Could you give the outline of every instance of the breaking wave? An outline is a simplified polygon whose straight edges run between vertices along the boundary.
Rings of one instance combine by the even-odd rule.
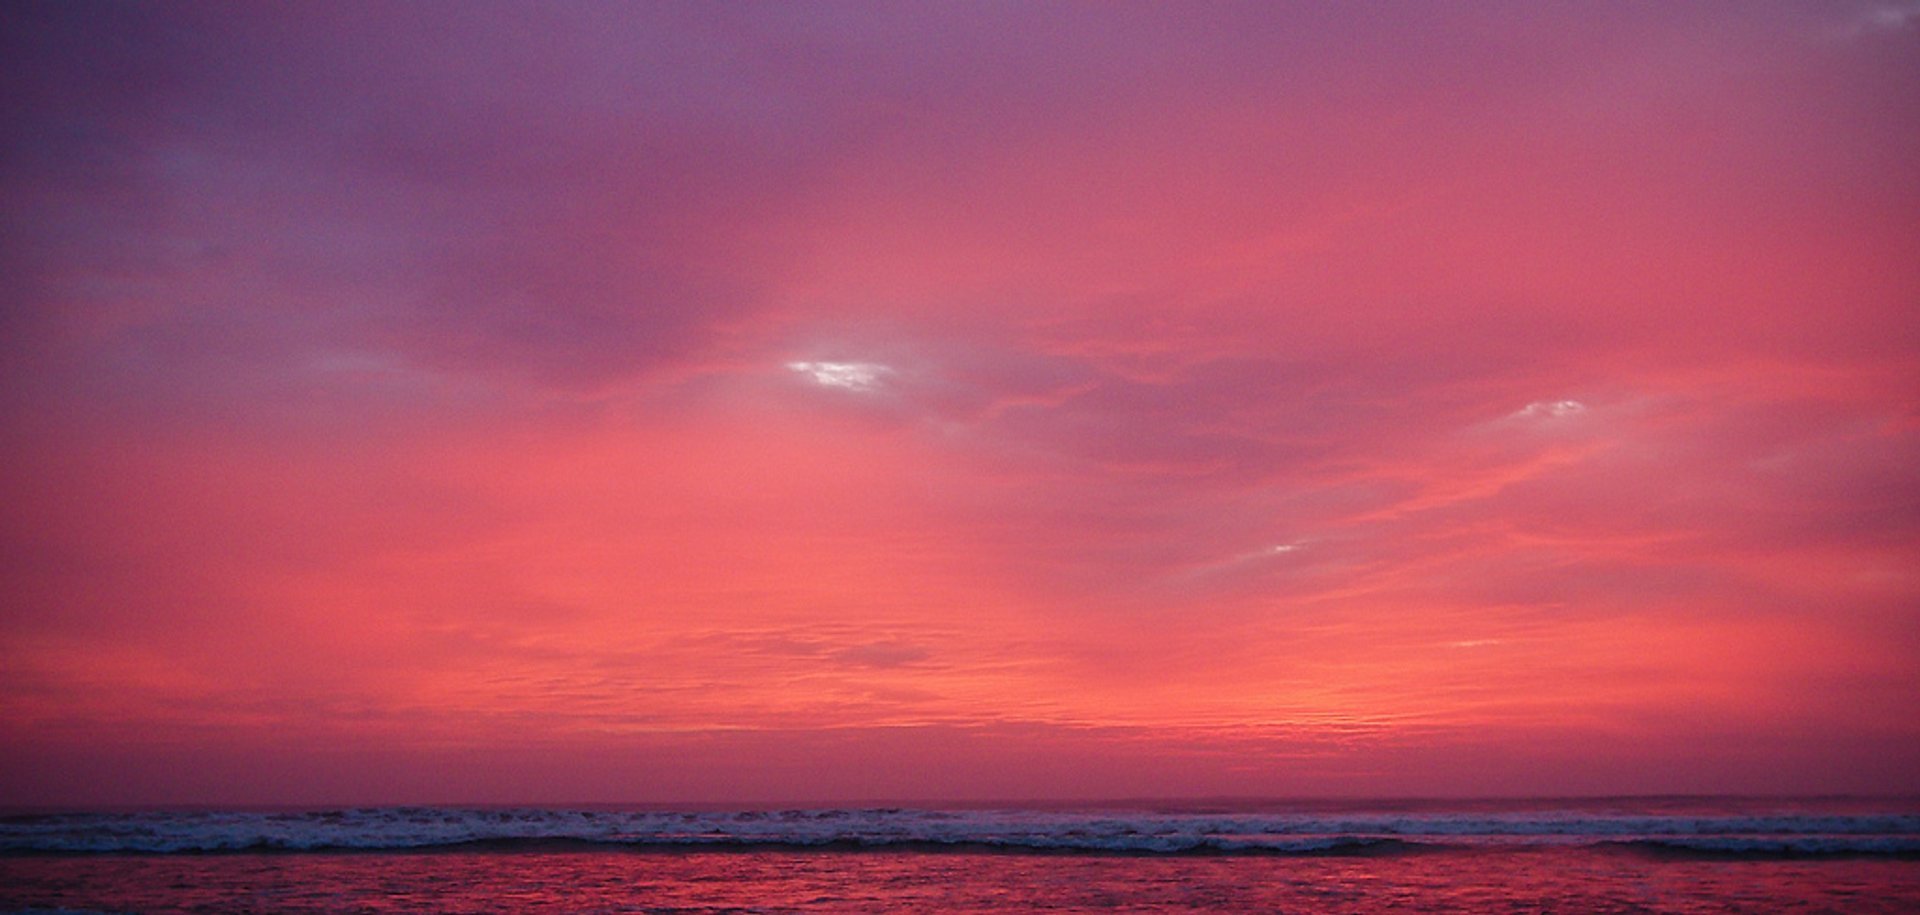
[[[1020,853],[1324,855],[1398,854],[1446,848],[1592,845],[1664,854],[1732,856],[1920,856],[1920,814],[1787,814],[1727,816],[1597,813],[1589,811],[1498,813],[1178,813],[1142,811],[855,809],[700,812],[526,808],[387,807],[286,812],[161,812],[22,815],[0,818],[0,854],[26,854],[410,851],[648,850],[987,851]]]

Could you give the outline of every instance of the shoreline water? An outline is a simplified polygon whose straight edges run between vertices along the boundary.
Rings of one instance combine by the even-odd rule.
[[[0,815],[0,912],[263,913],[659,912],[692,915],[756,912],[820,915],[904,911],[946,914],[1033,910],[1074,913],[1137,911],[1485,912],[1920,912],[1920,804],[1911,799],[1666,797],[1589,799],[1202,801],[1007,806],[742,808],[736,805],[423,806],[65,812]]]
[[[645,912],[708,915],[749,912],[830,915],[877,912],[972,913],[1043,910],[1062,913],[1276,911],[1371,913],[1635,912],[1894,913],[1920,910],[1920,864],[1889,859],[1757,860],[1665,859],[1585,847],[1540,846],[1378,856],[1041,855],[964,852],[838,853],[699,849],[630,854],[567,851],[502,854],[493,852],[150,855],[0,857],[0,911],[138,912],[150,915],[238,912],[316,913]]]

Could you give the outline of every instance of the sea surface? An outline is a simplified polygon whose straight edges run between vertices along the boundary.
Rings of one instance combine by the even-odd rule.
[[[749,810],[594,807],[444,807],[28,813],[0,816],[0,912],[536,912],[739,913],[944,912],[1920,912],[1920,800],[1655,798],[1622,800],[1440,801],[1228,801],[979,807],[802,808]]]

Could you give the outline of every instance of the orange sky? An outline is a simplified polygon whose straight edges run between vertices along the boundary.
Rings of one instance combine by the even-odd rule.
[[[1162,796],[1920,791],[1920,60],[1920,6],[1869,2],[1801,4],[1009,5],[12,5],[0,13],[4,310],[0,312],[0,804],[726,801]]]

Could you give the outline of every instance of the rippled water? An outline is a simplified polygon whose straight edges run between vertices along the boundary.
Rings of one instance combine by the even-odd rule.
[[[1315,802],[1104,808],[715,810],[402,808],[41,814],[0,817],[0,910],[123,912],[946,912],[1050,911],[1057,912],[1920,912],[1920,818],[1911,802],[1680,800],[1619,802],[1347,803]]]
[[[1476,850],[1376,857],[1243,857],[892,852],[644,852],[392,853],[56,856],[0,858],[0,905],[156,913],[209,912],[611,912],[684,913],[761,912],[1219,912],[1920,912],[1920,866],[1905,860],[1669,860],[1628,852],[1546,846],[1523,851]]]
[[[0,853],[154,853],[475,850],[554,850],[559,847],[637,850],[758,849],[1077,851],[1155,854],[1328,854],[1548,845],[1622,845],[1681,853],[1792,855],[1920,855],[1920,813],[1892,804],[1878,808],[1831,801],[1647,800],[1624,802],[1556,801],[1464,804],[1256,803],[1211,806],[1004,808],[836,808],[708,811],[570,808],[392,807],[280,811],[164,811],[0,816]]]

